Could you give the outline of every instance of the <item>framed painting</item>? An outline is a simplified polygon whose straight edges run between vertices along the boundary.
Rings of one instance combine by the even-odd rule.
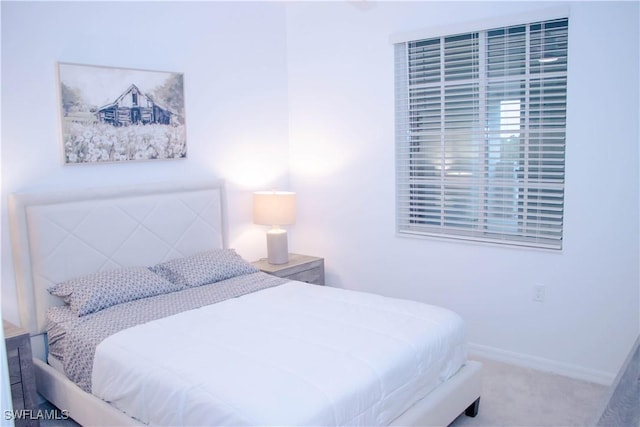
[[[141,70],[66,63],[57,63],[63,157],[65,164],[83,164],[185,158],[187,154],[183,75],[179,73]]]

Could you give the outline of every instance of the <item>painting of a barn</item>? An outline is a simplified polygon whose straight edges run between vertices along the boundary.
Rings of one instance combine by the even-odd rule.
[[[64,164],[77,164],[187,158],[187,152],[184,95],[184,79],[181,73],[63,63],[58,63],[61,128]]]
[[[96,113],[98,120],[116,126],[124,126],[134,124],[171,124],[174,113],[167,109],[157,104],[152,98],[145,94],[134,84],[133,84],[113,102],[99,108]]]

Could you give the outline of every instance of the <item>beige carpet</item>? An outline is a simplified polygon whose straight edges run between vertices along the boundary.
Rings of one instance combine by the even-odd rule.
[[[551,426],[555,427],[592,425],[597,418],[597,412],[602,409],[602,403],[607,393],[607,387],[530,369],[518,367],[484,359],[476,358],[484,364],[483,379],[483,391],[478,415],[474,418],[462,415],[452,423],[450,427],[475,426]]]

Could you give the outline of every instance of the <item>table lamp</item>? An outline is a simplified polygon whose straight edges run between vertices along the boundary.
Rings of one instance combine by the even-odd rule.
[[[296,198],[295,193],[291,192],[271,191],[262,191],[253,193],[253,222],[257,224],[273,226],[267,233],[267,242],[268,262],[271,264],[284,264],[288,262],[288,239],[286,230],[279,227],[283,225],[289,225],[295,223],[296,205]]]

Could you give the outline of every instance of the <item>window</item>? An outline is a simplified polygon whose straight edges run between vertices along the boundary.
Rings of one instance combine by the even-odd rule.
[[[397,231],[402,234],[425,235],[557,249],[562,247],[564,193],[568,23],[566,18],[475,32],[396,43],[396,123]]]

